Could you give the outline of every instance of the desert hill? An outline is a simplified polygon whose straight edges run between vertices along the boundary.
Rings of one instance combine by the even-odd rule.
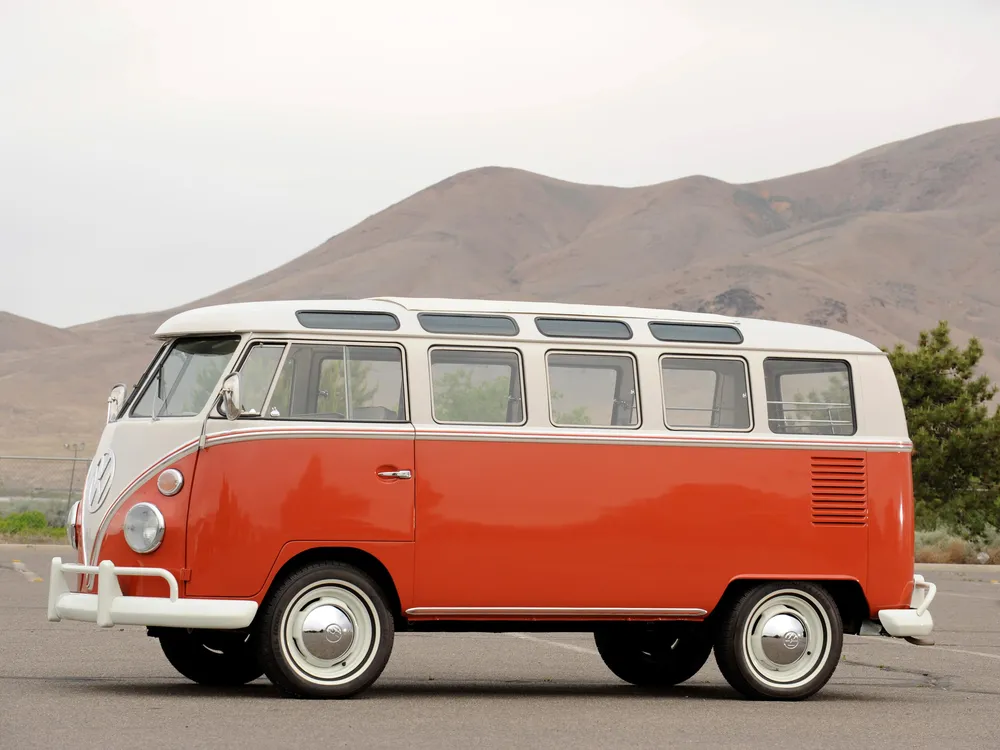
[[[955,126],[879,147],[825,168],[752,184],[734,185],[700,175],[635,189],[582,185],[514,169],[491,167],[455,174],[372,216],[281,267],[186,306],[256,299],[357,297],[373,295],[466,296],[649,305],[806,322],[852,332],[881,345],[915,341],[919,331],[947,318],[958,337],[979,336],[988,350],[985,371],[1000,381],[1000,244],[1000,119]],[[0,452],[56,452],[68,440],[94,441],[99,433],[107,390],[114,382],[133,382],[153,351],[147,337],[170,312],[125,316],[67,329],[68,339],[37,348],[0,349]]]
[[[0,310],[0,353],[52,347],[68,344],[76,340],[77,336],[73,332],[48,325]]]

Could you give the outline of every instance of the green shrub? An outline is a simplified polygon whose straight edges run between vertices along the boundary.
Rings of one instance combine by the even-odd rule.
[[[42,532],[49,526],[45,514],[39,511],[26,511],[24,512],[16,513],[0,518],[0,533],[11,534],[16,534],[36,532]]]

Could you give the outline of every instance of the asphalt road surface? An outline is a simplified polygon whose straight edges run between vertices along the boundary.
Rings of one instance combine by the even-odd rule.
[[[219,691],[200,688],[175,673],[142,627],[103,629],[85,623],[47,623],[45,610],[48,564],[56,553],[70,559],[70,548],[0,546],[0,748],[102,748],[301,748],[656,747],[675,746],[795,748],[814,747],[998,747],[1000,740],[1000,566],[917,566],[939,589],[933,608],[937,629],[934,647],[919,647],[888,639],[846,637],[842,663],[823,692],[802,703],[759,703],[742,700],[723,680],[712,659],[693,680],[668,693],[645,695],[611,675],[597,655],[587,635],[401,634],[385,673],[365,695],[346,701],[279,700],[266,678],[238,690]]]

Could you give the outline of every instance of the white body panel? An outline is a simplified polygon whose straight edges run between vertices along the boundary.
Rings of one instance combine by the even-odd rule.
[[[134,488],[156,473],[169,460],[175,460],[181,451],[195,449],[200,436],[203,419],[198,416],[161,418],[154,422],[147,418],[126,418],[106,425],[85,482],[81,507],[81,533],[84,561],[90,565],[96,565],[100,559],[101,543],[115,511],[127,500]],[[89,588],[94,576],[88,574],[85,585]]]

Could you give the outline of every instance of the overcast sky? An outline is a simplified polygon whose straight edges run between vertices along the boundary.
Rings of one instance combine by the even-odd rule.
[[[573,181],[631,186],[702,173],[731,181],[751,181],[826,165],[873,146],[956,123],[1000,116],[1000,0],[807,0],[764,4],[739,0],[438,0],[192,1],[0,0],[0,308],[59,326],[181,304],[273,268],[400,199],[461,170],[487,165],[513,166]]]

